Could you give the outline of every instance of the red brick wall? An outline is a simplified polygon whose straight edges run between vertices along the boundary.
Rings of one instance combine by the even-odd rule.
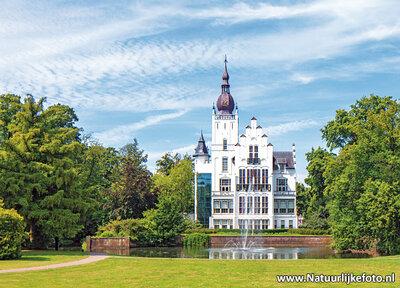
[[[326,246],[331,244],[331,236],[248,236],[246,241],[252,241],[262,246],[322,246]],[[211,236],[210,243],[210,247],[224,247],[225,244],[231,240],[236,243],[242,243],[242,236]]]
[[[130,237],[111,237],[93,238],[88,235],[86,240],[87,244],[87,252],[95,252],[108,253],[122,255],[129,255],[130,241]]]

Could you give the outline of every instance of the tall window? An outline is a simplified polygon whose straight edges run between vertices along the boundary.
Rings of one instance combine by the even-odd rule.
[[[260,198],[261,197],[258,196],[254,197],[254,214],[260,214],[261,212],[261,207]]]
[[[262,169],[262,183],[263,185],[268,184],[268,169]]]
[[[239,228],[240,229],[245,229],[246,228],[245,225],[245,220],[240,219],[238,220]]]
[[[260,230],[261,228],[261,221],[259,220],[254,220],[254,229],[256,230]]]
[[[285,228],[285,220],[281,220],[281,227],[279,228]]]
[[[214,213],[219,213],[217,214],[221,213],[220,201],[214,200],[214,206],[213,204]]]
[[[229,214],[233,213],[233,200],[229,199],[225,199],[227,200],[214,200],[213,205],[215,214]]]
[[[290,214],[294,214],[294,200],[288,200],[288,209],[287,213]]]
[[[239,185],[241,185],[245,184],[245,169],[239,169]]]
[[[268,214],[268,197],[264,196],[266,197],[262,197],[262,214]]]
[[[214,228],[222,228],[233,229],[232,220],[230,219],[214,219]]]
[[[227,192],[227,191],[231,191],[231,179],[226,179],[222,178],[224,179],[220,179],[220,191]]]
[[[222,160],[222,170],[223,172],[227,172],[228,170],[228,159],[227,157],[223,157]]]
[[[239,214],[245,214],[246,210],[245,209],[245,198],[244,196],[240,196],[239,199]]]
[[[277,199],[279,200],[274,200],[274,213],[277,214],[294,214],[294,199]]]
[[[253,147],[251,144],[249,147],[249,158],[253,158]]]
[[[293,220],[289,220],[289,228],[293,228]]]
[[[287,212],[287,201],[278,201],[280,202],[279,207],[279,213],[282,214],[286,214]]]
[[[280,178],[276,179],[276,191],[288,191],[288,189],[287,178]]]
[[[223,150],[226,151],[227,149],[227,139],[223,139]]]
[[[267,218],[266,220],[262,220],[262,229],[268,229],[268,221],[269,221]]]
[[[253,206],[253,197],[249,197],[251,196],[247,197],[247,214],[252,214]]]
[[[278,214],[279,212],[279,200],[274,200],[274,214]]]
[[[256,145],[254,145],[254,158],[258,158],[258,146]]]

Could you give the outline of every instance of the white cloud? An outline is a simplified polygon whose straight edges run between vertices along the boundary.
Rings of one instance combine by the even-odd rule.
[[[282,135],[289,132],[294,131],[298,131],[320,125],[320,123],[314,120],[303,120],[299,121],[294,121],[287,123],[281,124],[274,126],[269,126],[271,127],[264,128],[264,132],[269,136],[275,136]]]
[[[303,84],[307,84],[311,82],[316,78],[312,76],[299,73],[295,73],[291,76],[291,80],[302,83]]]
[[[221,57],[226,51],[237,68],[261,67],[275,71],[289,71],[288,76],[291,80],[305,84],[321,77],[325,73],[291,72],[304,63],[324,58],[328,59],[351,52],[361,43],[400,36],[399,4],[395,1],[360,0],[354,1],[330,1],[326,0],[283,6],[261,3],[250,5],[243,2],[229,7],[210,7],[202,9],[187,7],[179,3],[160,6],[155,4],[135,4],[129,7],[100,4],[92,7],[69,6],[60,8],[51,4],[33,5],[23,1],[6,5],[0,14],[0,26],[9,28],[0,31],[0,41],[7,44],[0,47],[0,88],[2,92],[29,93],[39,96],[51,96],[50,102],[60,102],[82,108],[105,110],[152,111],[180,108],[191,102],[204,107],[209,99],[198,95],[207,95],[207,83],[179,83],[192,72],[211,69],[222,61]],[[250,35],[237,33],[216,39],[211,37],[206,39],[192,35],[175,39],[159,38],[157,33],[172,30],[198,18],[214,21],[240,22],[256,20],[300,18],[296,25],[289,25],[277,30],[265,30],[266,24],[260,24],[259,31]],[[252,83],[255,93],[243,92],[243,100],[255,98],[264,84]],[[312,22],[304,23],[303,18]]]
[[[150,116],[141,121],[126,125],[121,125],[109,130],[93,134],[94,138],[99,139],[101,143],[105,144],[107,146],[111,146],[115,144],[122,143],[126,143],[133,138],[132,133],[145,128],[151,126],[155,125],[163,121],[181,117],[183,115],[187,112],[187,110],[183,110],[177,112],[152,116]]]

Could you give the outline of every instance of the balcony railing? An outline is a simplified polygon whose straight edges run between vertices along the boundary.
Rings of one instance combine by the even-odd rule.
[[[236,190],[239,191],[249,191],[254,192],[252,191],[259,192],[266,192],[271,191],[271,184],[250,184],[252,185],[246,184],[240,184],[236,185]]]
[[[296,196],[296,192],[294,191],[274,191],[274,195],[279,196]]]
[[[233,120],[235,119],[235,115],[225,114],[221,114],[223,115],[217,115],[215,116],[215,120]]]
[[[212,191],[212,196],[234,196],[234,191]]]
[[[260,158],[247,158],[247,164],[251,164],[258,165],[260,164]]]

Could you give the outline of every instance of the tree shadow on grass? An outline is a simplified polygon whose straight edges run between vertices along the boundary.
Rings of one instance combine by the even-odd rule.
[[[24,256],[21,258],[17,259],[13,259],[11,260],[20,261],[32,261],[36,262],[41,261],[49,261],[52,259],[48,257],[38,256]]]

